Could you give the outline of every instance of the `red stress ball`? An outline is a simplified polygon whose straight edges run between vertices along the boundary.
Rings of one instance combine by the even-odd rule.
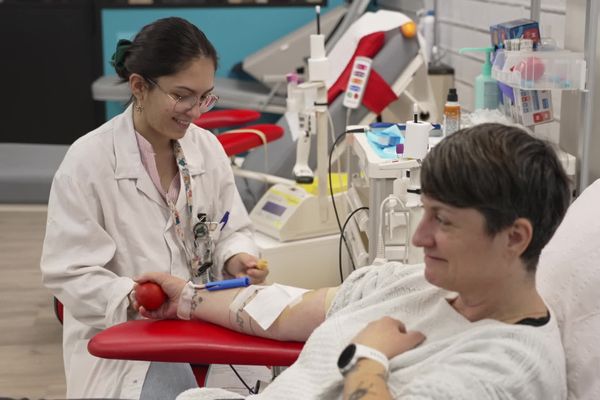
[[[151,310],[150,311],[158,309],[165,301],[167,297],[161,287],[157,284],[153,282],[144,282],[146,283],[139,284],[135,290],[135,297],[137,302],[147,310]]]

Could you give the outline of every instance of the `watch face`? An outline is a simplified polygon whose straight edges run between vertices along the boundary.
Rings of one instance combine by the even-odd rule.
[[[356,351],[356,345],[354,344],[349,344],[343,351],[340,355],[338,361],[338,368],[343,369],[348,366],[352,359]]]

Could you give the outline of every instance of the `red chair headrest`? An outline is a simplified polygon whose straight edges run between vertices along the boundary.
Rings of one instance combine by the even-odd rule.
[[[245,124],[259,119],[261,115],[260,112],[254,110],[240,109],[235,110],[217,110],[206,112],[193,122],[198,126],[208,130],[212,129],[235,126]]]

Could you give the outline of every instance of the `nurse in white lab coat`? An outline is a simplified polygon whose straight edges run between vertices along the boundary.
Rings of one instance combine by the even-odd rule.
[[[255,282],[262,282],[268,273],[257,268],[257,249],[253,240],[251,224],[236,188],[227,156],[213,134],[194,125],[192,121],[212,107],[218,98],[212,93],[217,59],[216,51],[201,31],[184,19],[167,17],[144,27],[132,42],[120,40],[113,62],[119,76],[128,81],[133,95],[131,105],[121,114],[79,139],[71,146],[54,178],[48,208],[48,219],[41,263],[44,283],[64,305],[63,346],[68,398],[88,398],[167,399],[195,384],[189,365],[99,359],[88,354],[87,343],[91,337],[105,328],[140,316],[131,308],[132,278],[148,271],[164,271],[187,280],[217,279],[247,274]]]

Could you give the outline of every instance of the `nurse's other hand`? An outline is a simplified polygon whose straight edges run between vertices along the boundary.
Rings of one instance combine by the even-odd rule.
[[[351,342],[364,345],[380,351],[390,359],[416,347],[425,340],[425,336],[421,332],[415,331],[407,331],[404,325],[401,321],[388,317],[385,317],[371,322],[357,334]]]
[[[224,266],[224,272],[232,276],[237,278],[245,276],[249,277],[252,284],[258,284],[264,282],[269,272],[268,268],[266,267],[259,268],[259,260],[253,255],[246,253],[238,253],[228,259]]]
[[[186,284],[186,281],[164,272],[150,272],[133,279],[137,282],[135,283],[134,290],[141,284],[145,282],[153,282],[159,285],[167,297],[164,303],[158,308],[151,311],[146,309],[136,301],[133,304],[134,309],[138,310],[141,315],[147,318],[156,319],[177,319],[177,309],[182,290]]]

